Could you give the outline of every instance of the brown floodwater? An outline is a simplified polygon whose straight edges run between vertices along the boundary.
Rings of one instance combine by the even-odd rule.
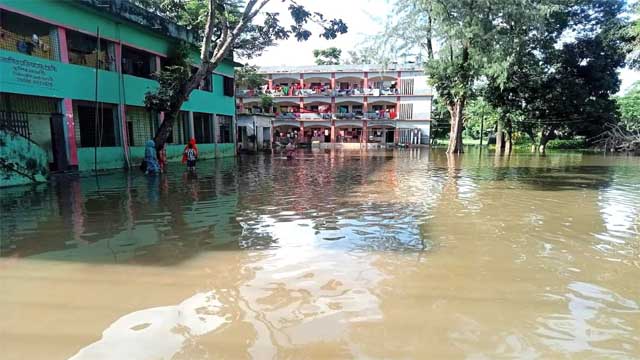
[[[48,185],[0,190],[0,357],[4,359],[154,359],[453,358],[484,359],[519,358],[640,359],[640,158],[577,153],[552,154],[545,157],[523,154],[495,158],[491,153],[472,152],[450,157],[440,150],[415,149],[388,151],[300,151],[295,161],[264,155],[199,162],[196,174],[186,174],[178,163],[166,175],[154,177],[119,172],[98,177],[58,176]]]

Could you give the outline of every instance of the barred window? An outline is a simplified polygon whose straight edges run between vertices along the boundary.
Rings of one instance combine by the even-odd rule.
[[[218,143],[232,143],[231,137],[232,133],[231,134],[232,126],[232,116],[224,115],[217,115],[218,123]]]

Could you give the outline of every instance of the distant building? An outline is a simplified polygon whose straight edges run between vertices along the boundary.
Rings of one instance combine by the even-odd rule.
[[[60,170],[74,169],[87,170],[94,168],[94,147],[97,147],[97,168],[104,169],[125,167],[127,159],[135,167],[143,157],[145,141],[152,138],[164,115],[144,109],[144,95],[159,85],[151,76],[163,66],[172,47],[179,41],[193,42],[194,36],[190,31],[126,0],[112,1],[86,0],[61,1],[57,0],[29,0],[0,2],[0,130],[18,134],[34,142],[46,151],[50,168]],[[179,159],[184,145],[192,136],[197,140],[201,157],[235,155],[235,134],[234,61],[229,58],[220,64],[212,76],[202,83],[201,89],[193,92],[174,128],[167,151],[170,159]],[[96,118],[96,67],[98,67],[97,95],[99,110]],[[197,62],[199,57],[194,51],[192,58]]]
[[[395,65],[387,68],[377,65],[329,65],[325,66],[275,67],[264,67],[259,70],[266,82],[258,89],[241,89],[236,93],[238,114],[262,113],[260,96],[264,93],[273,97],[275,118],[272,123],[273,141],[289,141],[283,138],[294,138],[301,143],[338,144],[343,147],[359,147],[390,143],[412,145],[429,145],[432,97],[433,93],[427,82],[427,77],[418,65]]]

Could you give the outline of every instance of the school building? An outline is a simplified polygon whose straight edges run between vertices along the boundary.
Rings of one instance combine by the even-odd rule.
[[[317,144],[328,147],[356,148],[385,146],[389,144],[416,146],[429,144],[433,92],[420,65],[416,64],[394,64],[384,65],[369,64],[361,65],[280,66],[276,67],[263,67],[258,70],[264,79],[262,86],[254,89],[238,89],[237,94],[237,109],[242,119],[266,112],[276,114],[271,123],[271,139],[276,142],[287,142],[291,139],[303,144]],[[245,134],[269,137],[267,130],[249,122],[245,124],[239,123],[238,143]],[[265,109],[263,102],[264,95],[273,98],[273,109]]]
[[[2,139],[25,139],[41,148],[51,170],[83,170],[124,168],[129,164],[135,167],[143,158],[145,141],[152,138],[164,115],[146,110],[144,106],[144,94],[158,87],[152,75],[162,67],[179,41],[195,44],[192,56],[194,64],[198,61],[197,43],[194,33],[127,0],[110,1],[94,0],[1,0],[0,5],[0,132],[12,134]],[[197,141],[201,157],[233,156],[235,133],[234,61],[230,58],[224,61],[206,81],[191,95],[174,127],[167,150],[169,160],[180,158],[185,143],[193,136]]]

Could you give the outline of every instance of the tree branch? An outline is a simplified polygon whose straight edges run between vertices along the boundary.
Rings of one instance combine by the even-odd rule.
[[[242,16],[240,20],[234,29],[231,32],[228,27],[225,35],[223,35],[208,65],[212,68],[222,60],[240,34],[245,28],[270,0],[261,0],[258,5],[258,0],[250,0],[247,4]]]
[[[214,28],[214,23],[215,24],[214,20],[217,2],[217,0],[208,0],[208,14],[204,39],[201,50],[201,62],[207,62],[210,58],[209,53],[211,46],[211,40]]]

